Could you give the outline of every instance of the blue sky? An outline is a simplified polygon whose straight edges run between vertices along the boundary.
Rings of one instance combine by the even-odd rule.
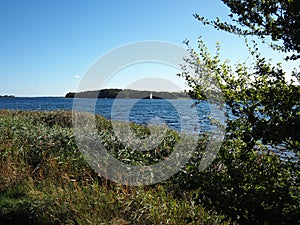
[[[205,27],[192,17],[195,12],[212,19],[217,16],[226,19],[229,11],[225,5],[219,0],[153,0],[149,1],[137,0],[84,1],[76,0],[0,0],[0,76],[1,80],[0,87],[0,94],[10,94],[18,96],[63,96],[70,91],[75,91],[86,71],[95,60],[112,49],[124,44],[146,40],[156,40],[169,42],[184,46],[181,42],[187,37],[193,45],[197,43],[197,38],[201,35],[211,50],[217,41],[221,42],[223,58],[229,58],[233,61],[244,60],[248,55],[243,40],[229,34],[216,31],[209,27]],[[112,79],[111,86],[122,87],[123,83],[117,79]],[[137,77],[142,75],[136,73]]]

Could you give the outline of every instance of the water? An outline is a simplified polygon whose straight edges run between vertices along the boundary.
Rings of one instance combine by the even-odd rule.
[[[64,98],[48,97],[36,97],[32,98],[24,97],[17,97],[15,98],[0,98],[0,109],[19,110],[38,110],[43,111],[64,110],[70,110],[72,109],[73,99]]]
[[[170,128],[179,131],[202,133],[206,131],[210,131],[212,127],[209,117],[209,113],[211,112],[209,104],[207,102],[203,102],[191,108],[193,102],[190,100],[173,100],[157,99],[153,100],[147,99],[104,99],[75,99],[74,105],[77,111],[79,107],[83,111],[89,111],[103,116],[109,119],[134,122],[140,124],[145,125],[150,123],[155,124],[165,124]],[[74,99],[70,98],[46,97],[36,97],[32,98],[24,97],[18,97],[14,98],[0,98],[0,109],[19,110],[36,110],[43,111],[66,110],[72,110]]]

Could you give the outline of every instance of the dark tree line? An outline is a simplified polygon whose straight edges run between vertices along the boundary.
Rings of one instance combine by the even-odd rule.
[[[155,99],[176,99],[187,98],[188,95],[184,92],[158,92],[144,91],[125,89],[126,90],[118,89],[101,89],[103,90],[88,91],[76,93],[75,92],[71,92],[67,93],[65,97],[68,98],[75,98],[73,97],[80,98],[118,98],[139,99],[149,99],[150,97],[151,92],[152,94],[152,98]]]

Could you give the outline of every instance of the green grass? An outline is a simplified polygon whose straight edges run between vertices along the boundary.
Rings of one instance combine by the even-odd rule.
[[[168,191],[169,187],[165,185],[159,185],[143,187],[131,187],[115,184],[98,175],[89,167],[78,149],[71,129],[72,125],[71,112],[62,111],[50,112],[38,112],[8,111],[2,110],[0,114],[0,224],[110,224],[232,224],[224,217],[206,209],[199,204],[195,204],[191,192],[183,193],[180,197],[172,195],[173,191]],[[164,142],[150,153],[151,157],[146,158],[139,153],[128,155],[127,149],[115,140],[110,121],[98,116],[96,120],[99,133],[104,139],[112,155],[123,157],[128,157],[133,164],[152,164],[165,157],[172,151],[172,147],[176,141],[176,133],[170,130]],[[131,124],[134,131],[143,138],[150,132],[145,128],[137,125]]]

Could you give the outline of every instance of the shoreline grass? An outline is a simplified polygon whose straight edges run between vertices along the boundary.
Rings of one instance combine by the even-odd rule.
[[[71,112],[65,111],[46,112],[30,111],[16,111],[0,110],[0,224],[7,224],[127,224],[233,224],[228,219],[195,203],[191,193],[183,193],[181,197],[174,196],[164,185],[157,185],[141,187],[130,187],[113,183],[98,175],[89,167],[78,149],[71,129],[72,125]],[[111,126],[110,122],[99,115],[96,119],[99,131],[107,134],[108,139]],[[147,130],[136,125],[135,130],[142,135],[147,135]],[[112,149],[123,147],[116,144]],[[168,141],[165,146],[169,145]]]

